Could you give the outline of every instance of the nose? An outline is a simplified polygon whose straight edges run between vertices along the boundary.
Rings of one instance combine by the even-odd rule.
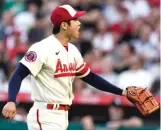
[[[81,23],[78,19],[78,24],[80,27]]]

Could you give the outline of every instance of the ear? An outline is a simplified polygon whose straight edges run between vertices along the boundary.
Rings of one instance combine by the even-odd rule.
[[[68,26],[69,25],[65,22],[62,22],[61,25],[62,29],[67,30]]]

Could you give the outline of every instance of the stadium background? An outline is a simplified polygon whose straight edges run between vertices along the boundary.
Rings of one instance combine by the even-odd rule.
[[[69,4],[78,10],[86,10],[87,14],[79,19],[82,23],[81,38],[73,41],[81,52],[85,60],[91,68],[91,70],[112,83],[122,88],[124,88],[130,84],[141,85],[149,88],[160,103],[160,20],[160,0],[0,0],[0,107],[1,111],[7,99],[8,81],[17,63],[22,57],[28,48],[34,43],[42,39],[51,34],[52,30],[51,29],[52,27],[49,19],[50,13],[56,6],[63,4]],[[142,116],[127,100],[126,98],[99,91],[77,79],[73,85],[73,91],[75,96],[71,110],[69,112],[69,117],[70,123],[68,129],[151,129],[160,129],[160,110],[146,117]],[[20,92],[17,98],[17,116],[11,121],[6,121],[0,114],[0,130],[21,129],[19,130],[27,129],[26,122],[26,115],[32,104],[30,97],[31,90],[30,77],[27,77],[22,83]]]

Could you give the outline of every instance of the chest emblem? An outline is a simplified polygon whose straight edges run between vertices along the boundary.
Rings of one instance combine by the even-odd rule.
[[[61,60],[59,59],[58,58],[56,65],[55,75],[54,76],[55,78],[60,77],[71,76],[75,76],[75,73],[74,73],[76,69],[76,63],[63,64]]]

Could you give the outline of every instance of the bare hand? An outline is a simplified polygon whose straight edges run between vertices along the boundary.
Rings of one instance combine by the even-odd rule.
[[[10,120],[15,116],[16,112],[16,104],[13,102],[7,102],[7,103],[3,108],[2,113],[5,118]]]

